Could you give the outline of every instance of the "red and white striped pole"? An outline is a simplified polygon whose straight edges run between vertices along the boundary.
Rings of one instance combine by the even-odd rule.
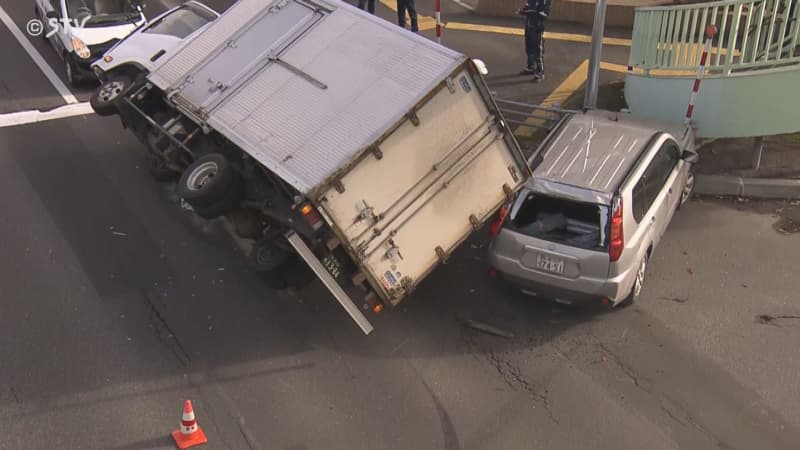
[[[699,90],[700,84],[705,72],[705,68],[708,54],[712,45],[712,41],[717,31],[715,25],[707,25],[705,32],[706,40],[701,57],[695,81],[693,87],[691,96],[687,110],[685,120],[685,125],[690,125],[693,112]]]
[[[436,33],[437,43],[441,44],[441,7],[441,0],[435,0],[435,15],[436,29]]]

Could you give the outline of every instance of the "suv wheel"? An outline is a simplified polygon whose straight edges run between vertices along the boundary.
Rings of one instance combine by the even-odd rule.
[[[695,178],[694,171],[690,169],[688,173],[687,178],[682,191],[680,201],[678,205],[679,210],[691,197],[693,193],[695,182]]]
[[[633,286],[629,294],[619,305],[623,307],[631,305],[639,299],[644,284],[649,255],[645,254],[640,263],[637,271]]]

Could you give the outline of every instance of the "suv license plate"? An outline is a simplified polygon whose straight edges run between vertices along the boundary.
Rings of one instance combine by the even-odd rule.
[[[564,260],[558,259],[540,255],[537,255],[537,267],[542,270],[562,274],[564,273]]]

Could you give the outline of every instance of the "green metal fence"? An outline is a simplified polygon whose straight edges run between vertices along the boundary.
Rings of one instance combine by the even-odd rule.
[[[635,13],[629,64],[632,68],[641,69],[645,75],[654,76],[653,69],[668,76],[669,72],[696,71],[699,63],[705,40],[706,25],[715,25],[717,29],[708,58],[706,68],[708,74],[728,75],[737,71],[772,68],[792,64],[800,64],[800,52],[798,46],[800,35],[800,0],[727,0],[689,5],[636,8]]]

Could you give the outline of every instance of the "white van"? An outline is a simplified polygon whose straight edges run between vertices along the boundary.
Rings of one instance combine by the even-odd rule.
[[[35,0],[35,15],[45,25],[41,36],[50,42],[64,63],[67,80],[74,88],[84,80],[94,78],[90,65],[103,55],[112,46],[140,26],[147,23],[140,4],[126,0]]]

